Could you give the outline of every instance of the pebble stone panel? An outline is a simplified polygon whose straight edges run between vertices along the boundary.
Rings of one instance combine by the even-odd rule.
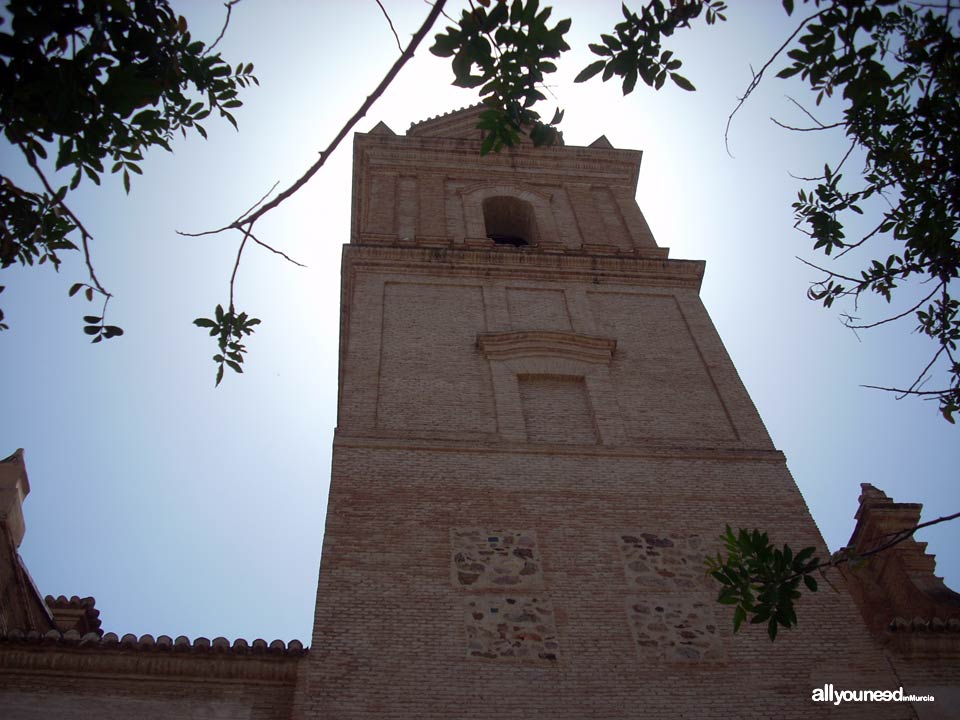
[[[680,534],[660,535],[646,531],[631,531],[619,535],[618,539],[627,586],[636,593],[626,597],[626,613],[639,655],[646,661],[687,662],[723,660],[725,656],[724,646],[713,610],[713,587],[706,573],[704,562],[707,550],[701,536]]]
[[[672,662],[682,662],[724,659],[724,652],[710,600],[695,593],[662,593],[627,598],[627,612],[638,649],[644,658]]]
[[[452,551],[452,579],[454,586],[476,590],[534,590],[543,588],[542,571],[535,532],[530,531],[467,529],[453,528],[450,532]]]
[[[626,579],[629,587],[647,590],[690,591],[701,589],[710,590],[709,580],[706,575],[704,561],[706,553],[702,539],[695,535],[685,536],[681,535],[659,536],[650,532],[633,532],[619,535],[620,548],[623,559]]]
[[[485,658],[496,660],[531,661],[545,663],[554,663],[558,660],[559,646],[553,607],[546,597],[522,596],[481,595],[465,599],[465,618],[467,637],[467,657],[472,658]]]

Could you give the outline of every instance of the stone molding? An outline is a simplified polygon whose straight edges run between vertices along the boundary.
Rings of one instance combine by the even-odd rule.
[[[370,165],[386,171],[399,170],[410,167],[412,157],[416,157],[417,166],[429,166],[435,170],[461,171],[466,167],[481,169],[488,176],[510,178],[515,182],[518,173],[525,173],[538,182],[562,182],[572,176],[590,181],[605,181],[631,188],[635,193],[642,155],[642,151],[568,146],[549,148],[539,148],[519,146],[505,150],[497,155],[480,156],[481,140],[415,136],[371,136],[357,133],[354,145],[354,161],[355,171],[365,172]]]
[[[512,248],[498,248],[490,250],[477,250],[453,248],[435,248],[350,244],[344,246],[343,263],[349,285],[355,271],[370,269],[382,269],[394,274],[436,275],[535,280],[579,281],[634,284],[643,283],[645,287],[673,287],[699,290],[705,266],[704,261],[666,259],[658,253],[619,254],[600,257],[576,252],[550,253],[527,252]]]
[[[477,346],[488,360],[508,360],[533,357],[553,357],[595,364],[609,365],[616,347],[616,340],[568,332],[550,331],[521,331],[501,333],[483,333],[477,336]]]
[[[588,395],[596,432],[600,442],[605,445],[623,445],[627,440],[608,369],[616,344],[615,340],[559,331],[521,331],[501,333],[485,333],[478,335],[477,345],[490,364],[499,434],[506,440],[525,441],[528,433],[520,393],[519,381],[521,377],[542,376],[582,378]]]
[[[534,444],[523,442],[511,442],[498,438],[485,442],[465,442],[461,439],[415,438],[399,434],[395,437],[386,437],[383,430],[367,432],[352,430],[348,433],[337,430],[334,437],[334,447],[361,449],[471,453],[537,455],[563,455],[620,458],[644,458],[674,460],[707,460],[725,462],[761,462],[781,465],[786,463],[784,454],[777,449],[767,450],[709,445],[698,446],[693,444],[671,445],[661,440],[647,444],[634,440],[628,445],[613,447],[600,445]]]

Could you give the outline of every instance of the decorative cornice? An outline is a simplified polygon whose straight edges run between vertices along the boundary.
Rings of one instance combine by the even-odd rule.
[[[424,451],[475,454],[497,454],[565,456],[580,456],[596,458],[644,458],[670,460],[707,460],[721,462],[761,462],[782,465],[787,461],[781,451],[741,447],[735,445],[717,446],[714,441],[704,440],[701,444],[681,439],[631,440],[626,445],[616,446],[507,442],[497,435],[478,438],[477,433],[470,433],[458,438],[430,437],[411,437],[408,431],[398,431],[396,436],[386,436],[386,431],[379,429],[368,433],[353,429],[348,432],[337,429],[334,438],[334,447],[377,450]]]
[[[550,253],[498,247],[488,250],[459,249],[454,247],[432,248],[351,244],[344,247],[344,267],[381,269],[397,274],[434,274],[533,279],[603,283],[643,284],[648,287],[677,287],[699,290],[705,266],[704,261],[667,259],[634,254],[599,256],[573,252]]]
[[[616,340],[568,332],[548,331],[522,331],[502,333],[485,333],[477,335],[477,346],[488,360],[498,360],[542,356],[563,358],[598,364],[610,364],[616,345]]]
[[[103,635],[92,631],[83,635],[74,630],[64,633],[54,630],[43,633],[12,630],[0,636],[0,671],[26,671],[33,672],[54,671],[58,674],[98,674],[152,676],[171,676],[201,679],[208,678],[276,683],[295,683],[298,661],[308,652],[299,641],[293,640],[288,643],[278,640],[268,643],[260,638],[250,643],[240,638],[232,643],[220,636],[212,641],[199,636],[192,641],[184,636],[173,639],[165,635],[155,638],[150,635],[136,636],[130,633],[119,638],[114,632]]]
[[[402,171],[414,164],[418,167],[429,166],[433,172],[461,172],[465,167],[482,168],[485,174],[516,179],[520,173],[525,184],[535,183],[550,185],[564,184],[574,178],[579,182],[601,181],[636,189],[642,153],[635,150],[580,147],[548,147],[518,146],[494,155],[480,155],[481,142],[477,140],[437,137],[412,137],[356,134],[354,143],[355,171],[366,171],[365,165],[374,165],[381,169]]]

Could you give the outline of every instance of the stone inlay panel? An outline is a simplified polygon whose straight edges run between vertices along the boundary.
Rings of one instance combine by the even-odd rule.
[[[698,593],[661,593],[626,598],[626,610],[639,654],[645,659],[673,662],[692,662],[724,659],[724,651],[710,599]]]
[[[559,645],[553,608],[547,597],[521,597],[485,595],[465,599],[464,613],[467,637],[467,657],[507,661],[529,661],[555,663],[559,656]]]
[[[478,590],[520,590],[539,589],[543,587],[542,564],[539,555],[536,535],[533,531],[499,530],[492,531],[474,528],[452,528],[450,532],[452,555],[451,575],[454,586]]]
[[[647,531],[625,532],[618,537],[628,587],[649,590],[684,591],[710,589],[704,564],[706,553],[702,539],[695,535],[679,535],[661,536]]]

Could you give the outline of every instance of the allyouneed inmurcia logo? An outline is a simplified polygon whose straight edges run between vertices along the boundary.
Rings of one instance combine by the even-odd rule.
[[[902,687],[896,690],[836,690],[833,684],[827,684],[822,687],[815,688],[812,692],[812,701],[817,702],[826,702],[838,705],[844,702],[933,702],[935,698],[931,695],[921,695],[905,694]]]

